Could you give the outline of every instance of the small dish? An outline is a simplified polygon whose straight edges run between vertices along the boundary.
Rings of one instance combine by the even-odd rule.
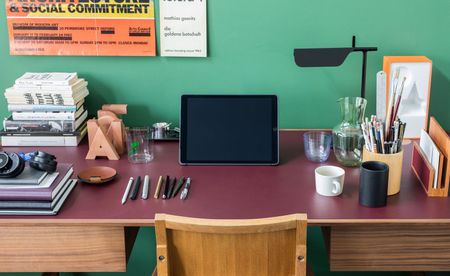
[[[110,167],[102,166],[93,166],[95,167],[90,167],[82,171],[78,174],[78,179],[82,182],[90,184],[100,184],[108,182],[114,179],[117,174],[116,170]]]

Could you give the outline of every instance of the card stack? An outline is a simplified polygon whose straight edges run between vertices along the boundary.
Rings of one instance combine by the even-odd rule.
[[[87,132],[87,124],[88,112],[84,106],[85,99],[89,94],[87,87],[88,83],[83,78],[78,78],[77,73],[26,73],[17,79],[12,87],[6,89],[5,93],[5,97],[8,104],[8,110],[13,113],[10,117],[5,119],[3,123],[4,128],[1,134],[1,141],[3,146],[77,146]]]
[[[0,215],[56,215],[75,186],[78,180],[70,179],[73,173],[73,169],[72,164],[58,164],[57,172],[49,173],[31,168],[27,165],[22,173],[18,176],[14,178],[0,178]]]

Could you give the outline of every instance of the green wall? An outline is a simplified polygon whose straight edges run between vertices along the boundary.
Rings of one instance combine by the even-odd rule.
[[[369,54],[367,95],[369,100],[368,114],[374,113],[375,74],[382,68],[382,57],[386,55],[425,55],[434,61],[431,100],[431,111],[446,128],[450,129],[450,118],[446,112],[449,100],[450,78],[450,39],[448,28],[450,24],[450,0],[425,1],[421,0],[380,0],[372,1],[350,0],[343,1],[329,0],[315,0],[244,1],[233,0],[229,1],[209,1],[209,57],[204,59],[189,58],[135,57],[47,57],[9,56],[6,24],[0,25],[0,90],[12,85],[15,79],[26,71],[75,71],[88,80],[91,93],[88,99],[88,107],[94,112],[102,103],[129,103],[131,112],[126,121],[131,125],[142,125],[161,120],[178,122],[179,96],[183,93],[275,93],[280,96],[280,125],[285,128],[330,128],[337,124],[339,119],[336,101],[340,96],[359,95],[361,58],[358,54],[352,54],[341,68],[299,68],[294,64],[292,51],[296,47],[336,47],[349,46],[353,34],[358,35],[358,44],[364,46],[379,46],[379,52]],[[4,99],[0,98],[0,115],[6,115]],[[5,24],[5,8],[3,3],[0,9],[0,16]]]
[[[277,93],[280,99],[280,119],[282,128],[330,128],[339,122],[337,99],[343,96],[359,96],[361,56],[352,54],[341,68],[319,68],[301,69],[294,64],[292,52],[295,47],[341,47],[350,45],[352,35],[358,35],[358,44],[362,46],[379,46],[379,52],[369,54],[367,95],[369,101],[368,114],[374,114],[375,73],[382,68],[382,57],[386,55],[424,55],[433,60],[433,74],[430,112],[443,124],[446,129],[450,129],[450,117],[447,112],[450,99],[450,38],[448,29],[450,25],[450,0],[425,1],[421,0],[382,0],[370,1],[352,0],[342,1],[330,0],[228,1],[211,0],[208,5],[209,57],[204,59],[185,58],[107,57],[49,57],[9,56],[9,50],[4,3],[0,4],[0,17],[3,22],[0,26],[0,91],[12,85],[15,79],[26,71],[74,71],[88,80],[91,94],[87,100],[89,111],[94,112],[103,103],[129,103],[129,114],[126,119],[129,125],[148,125],[153,122],[163,120],[176,123],[178,119],[179,96],[184,93]],[[148,271],[154,264],[154,238],[151,230],[144,228],[141,232],[131,262],[128,275],[148,275]],[[322,239],[317,228],[311,228],[309,232],[309,255],[317,275],[328,275]],[[4,98],[0,96],[0,117],[7,114]],[[346,272],[332,275],[348,275]]]

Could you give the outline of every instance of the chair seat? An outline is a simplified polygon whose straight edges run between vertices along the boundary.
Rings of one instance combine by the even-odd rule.
[[[314,276],[314,273],[309,265],[307,265],[307,276]],[[156,276],[158,275],[156,266],[152,274],[152,276]]]

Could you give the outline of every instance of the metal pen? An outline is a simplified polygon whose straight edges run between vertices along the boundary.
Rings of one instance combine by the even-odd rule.
[[[182,200],[185,200],[187,198],[190,187],[191,179],[188,177],[186,181],[186,183],[185,187],[182,192],[180,196],[181,201]]]
[[[142,194],[141,198],[144,199],[148,199],[149,188],[150,180],[148,175],[145,175],[144,179],[144,183],[143,187]]]
[[[133,176],[132,178],[131,176],[127,185],[121,201],[122,205],[126,202],[134,180]]]

